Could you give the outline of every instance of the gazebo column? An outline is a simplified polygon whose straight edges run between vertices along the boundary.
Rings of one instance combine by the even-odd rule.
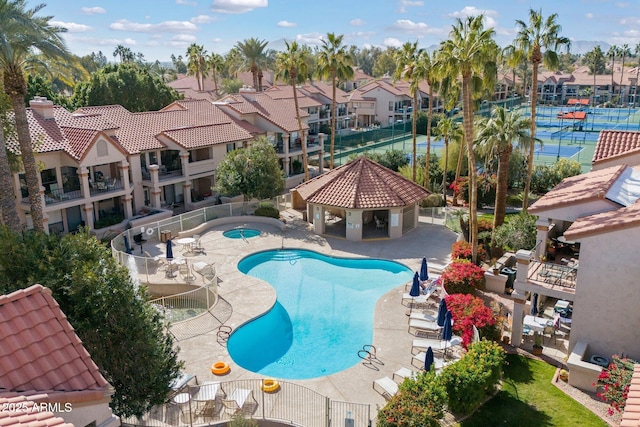
[[[403,207],[397,208],[389,208],[389,217],[387,220],[387,230],[389,238],[398,238],[402,237],[403,223]],[[420,214],[417,208],[416,210],[416,214]],[[416,225],[418,219],[416,217]]]
[[[313,214],[312,220],[314,231],[314,233],[319,234],[324,234],[326,229],[325,218],[325,210],[324,206],[320,205],[313,205],[311,206]]]
[[[319,143],[319,144],[321,148],[319,152],[319,161],[318,165],[319,169],[319,174],[323,174],[324,172],[324,144],[326,136],[324,133],[318,133]]]
[[[346,209],[346,239],[352,241],[362,241],[362,231],[363,225],[362,210],[350,209]]]

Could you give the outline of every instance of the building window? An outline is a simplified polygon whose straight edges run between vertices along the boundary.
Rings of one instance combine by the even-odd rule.
[[[228,143],[230,144],[226,144],[226,149],[227,153],[231,152],[231,151],[235,150],[235,143]]]
[[[393,101],[389,101],[389,111],[394,111],[394,105]]]

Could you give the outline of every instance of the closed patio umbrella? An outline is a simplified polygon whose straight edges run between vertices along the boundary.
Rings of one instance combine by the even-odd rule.
[[[536,293],[534,293],[531,300],[531,305],[532,303],[531,310],[531,315],[536,316],[538,313],[538,294]]]
[[[414,275],[411,289],[409,293],[411,297],[416,297],[420,295],[420,291],[419,276],[417,271]]]
[[[424,281],[428,280],[428,269],[426,257],[423,257],[420,270],[419,279],[424,282]]]
[[[166,257],[168,260],[172,260],[173,258],[172,246],[172,242],[169,238],[166,242]]]
[[[446,341],[450,341],[451,340],[453,335],[452,326],[452,316],[451,311],[448,310],[446,313],[441,338]]]
[[[434,357],[433,350],[431,346],[430,345],[427,349],[425,356],[425,363],[424,368],[426,372],[429,372],[434,362]]]
[[[445,323],[445,317],[448,310],[447,308],[446,299],[442,298],[439,304],[437,315],[437,322],[438,326],[443,327]]]

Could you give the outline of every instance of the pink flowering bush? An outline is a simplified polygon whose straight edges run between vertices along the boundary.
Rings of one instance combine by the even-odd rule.
[[[467,294],[472,293],[474,290],[483,288],[485,283],[484,274],[484,270],[478,266],[465,259],[457,259],[451,262],[441,275],[445,289],[448,294],[462,293]]]
[[[495,333],[496,318],[491,308],[485,306],[482,299],[468,294],[453,294],[445,297],[447,305],[447,309],[451,311],[453,320],[453,332],[457,335],[461,336],[463,341],[463,347],[466,349],[473,339],[473,326],[476,326],[481,336],[486,337],[493,337]]]
[[[596,385],[598,389],[597,395],[602,399],[610,404],[608,411],[609,415],[613,415],[615,411],[622,412],[625,406],[629,390],[631,379],[636,361],[613,354],[612,361],[608,367],[602,370],[597,381]]]
[[[472,247],[470,243],[463,240],[455,242],[452,246],[452,259],[463,259],[472,260]],[[486,251],[481,247],[477,247],[477,258],[479,261],[483,261],[487,258]]]

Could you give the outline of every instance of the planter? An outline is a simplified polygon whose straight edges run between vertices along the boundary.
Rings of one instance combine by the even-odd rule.
[[[569,372],[564,369],[561,369],[558,376],[559,379],[566,382],[567,380],[568,382]]]
[[[498,268],[493,268],[493,274],[495,275],[499,275],[500,271],[500,269]]]
[[[510,337],[508,336],[503,336],[502,339],[503,343],[507,345],[510,343]]]
[[[532,349],[532,354],[535,355],[542,355],[543,347],[539,346],[534,346]]]

